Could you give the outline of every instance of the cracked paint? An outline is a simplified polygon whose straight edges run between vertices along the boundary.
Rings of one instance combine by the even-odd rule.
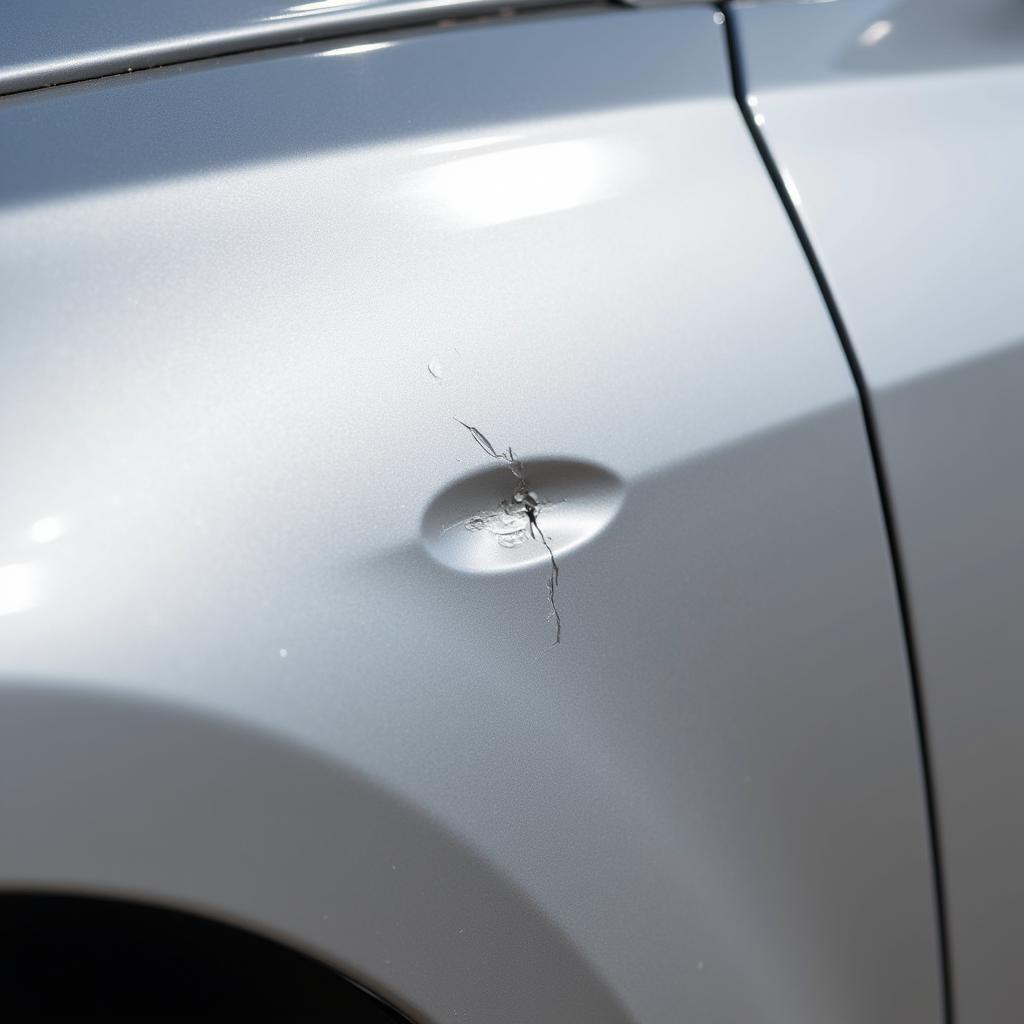
[[[511,448],[498,450],[478,428],[456,419],[471,435],[482,451],[490,457],[505,463],[517,482],[510,497],[500,501],[496,508],[483,511],[445,528],[450,529],[457,526],[474,531],[486,530],[494,535],[497,543],[504,548],[518,547],[529,539],[541,543],[547,551],[550,568],[547,583],[547,592],[550,609],[548,620],[553,622],[554,638],[551,647],[560,644],[562,628],[556,597],[559,578],[559,567],[552,547],[539,521],[545,503],[530,486],[524,465]]]

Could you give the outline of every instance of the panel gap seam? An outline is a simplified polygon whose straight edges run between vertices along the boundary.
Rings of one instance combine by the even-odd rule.
[[[953,989],[945,875],[940,838],[941,833],[931,750],[926,720],[926,703],[922,685],[905,569],[899,541],[892,492],[886,469],[872,397],[859,359],[850,338],[835,298],[799,213],[749,103],[740,48],[738,24],[727,3],[715,5],[723,20],[728,61],[734,97],[755,146],[783,206],[806,259],[832,323],[850,370],[857,393],[870,457],[874,472],[888,546],[906,654],[923,780],[939,948],[941,995],[944,1024],[954,1024]]]

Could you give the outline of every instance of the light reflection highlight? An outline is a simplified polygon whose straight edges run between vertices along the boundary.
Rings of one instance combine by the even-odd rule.
[[[514,141],[516,137],[511,135],[493,135],[434,144],[423,148],[419,152],[424,155],[437,155],[490,147]]]
[[[41,599],[41,583],[39,569],[34,565],[27,563],[17,563],[0,566],[0,616],[9,615],[29,610],[39,604]]]
[[[66,531],[65,523],[59,516],[48,516],[35,521],[30,528],[29,533],[31,540],[37,544],[47,544],[59,539]]]
[[[388,48],[394,45],[392,42],[383,42],[356,44],[340,47],[317,53],[315,56],[320,57],[330,57],[351,55],[367,53]]]
[[[860,46],[868,47],[873,46],[885,39],[892,32],[893,24],[890,20],[880,20],[871,24],[862,32],[857,41]]]
[[[480,227],[529,218],[586,205],[612,196],[621,189],[625,160],[621,150],[602,140],[582,139],[528,145],[458,159],[429,168],[417,175],[417,193],[458,224],[469,227]]]
[[[366,0],[316,0],[312,2],[290,6],[282,13],[268,16],[265,20],[277,20],[306,17],[345,9],[351,7],[366,6]]]
[[[782,168],[781,175],[784,186],[794,206],[799,209],[802,205],[802,200],[794,180],[787,169]]]

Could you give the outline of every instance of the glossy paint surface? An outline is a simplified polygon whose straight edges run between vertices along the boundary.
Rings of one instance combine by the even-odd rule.
[[[10,155],[0,222],[3,331],[0,470],[8,496],[0,511],[0,720],[6,830],[0,883],[124,891],[239,920],[322,956],[424,1022],[936,1021],[938,987],[924,812],[905,659],[876,490],[851,378],[812,280],[730,94],[720,30],[706,9],[557,18],[307,47],[9,99],[0,109]],[[463,424],[519,457],[539,496],[600,509],[560,552],[561,643],[552,648],[544,560],[503,568],[430,557],[428,512],[461,480],[502,468]]]
[[[955,71],[1019,65],[1024,35],[1024,7],[1015,0],[812,0],[808,3],[784,1],[739,0],[729,6],[740,15],[741,25],[749,25],[744,64],[760,90],[833,85],[843,82],[865,84],[869,78],[914,76],[932,72],[942,75]]]
[[[1024,159],[1024,7],[1007,1],[920,3],[837,4],[743,9],[739,16],[750,91],[773,155],[784,171],[835,295],[871,389],[905,565],[931,741],[947,891],[957,1020],[963,1024],[1013,1018],[1024,999],[1018,952],[1024,945],[1024,815],[1018,787],[1024,768],[1024,634],[1020,620],[1024,591],[1024,318],[1020,284],[1024,255],[1024,206],[1018,169]]]
[[[0,95],[256,49],[411,24],[427,24],[453,18],[470,18],[545,5],[546,0],[319,0],[291,5],[275,0],[124,0],[106,0],[102,5],[77,3],[71,0],[14,0],[4,7],[4,31],[0,41]]]

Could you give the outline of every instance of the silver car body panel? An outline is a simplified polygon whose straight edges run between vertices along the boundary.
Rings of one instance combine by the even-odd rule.
[[[321,0],[289,5],[277,0],[135,0],[104,0],[103,6],[56,0],[10,0],[4,8],[4,32],[0,40],[0,95],[268,47],[417,24],[512,13],[542,7],[581,6],[579,0]]]
[[[7,98],[0,109],[8,155],[0,201],[0,294],[4,339],[0,377],[0,672],[1,885],[124,894],[240,921],[318,955],[424,1021],[865,1022],[938,1021],[940,987],[924,798],[905,653],[882,517],[856,392],[825,308],[731,95],[721,28],[705,8],[554,17],[284,49]],[[425,512],[459,480],[502,469],[456,418],[553,475],[541,498],[616,486],[572,550],[553,529],[563,641],[552,648],[545,561],[453,565],[429,554],[439,531]]]
[[[1024,306],[1021,300],[1021,268],[1024,264],[1024,206],[1018,169],[1024,161],[1024,6],[1011,0],[743,7],[737,14],[750,97],[775,160],[784,173],[838,305],[867,382],[890,487],[920,668],[930,744],[949,919],[956,1018],[962,1024],[1008,1019],[1024,1001],[1019,952],[1024,946],[1024,812],[1018,785],[1024,770],[1024,632],[1020,621],[1024,600]]]

